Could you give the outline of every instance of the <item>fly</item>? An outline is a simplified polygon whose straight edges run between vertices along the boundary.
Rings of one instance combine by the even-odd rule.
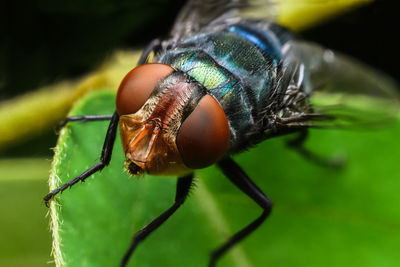
[[[397,107],[399,97],[391,80],[376,74],[373,70],[331,50],[297,39],[286,29],[274,23],[274,17],[270,16],[265,20],[243,17],[241,12],[252,7],[247,1],[215,1],[211,2],[191,0],[182,9],[172,29],[170,38],[152,41],[145,50],[136,67],[125,76],[118,90],[116,98],[116,112],[112,115],[69,116],[61,125],[74,121],[110,120],[99,162],[75,178],[50,192],[44,199],[47,204],[54,196],[102,169],[110,163],[112,150],[118,126],[120,130],[123,149],[126,157],[125,167],[132,176],[147,173],[154,175],[174,175],[178,177],[175,203],[165,212],[135,234],[132,242],[121,262],[121,266],[126,266],[137,245],[169,218],[186,200],[193,182],[193,170],[216,164],[230,181],[263,209],[261,215],[213,251],[209,260],[209,266],[215,266],[221,256],[259,227],[270,214],[273,203],[230,156],[236,154],[266,139],[291,133],[299,133],[298,138],[290,142],[290,146],[317,163],[332,165],[332,163],[304,149],[302,145],[310,128],[324,128],[361,125],[382,118],[370,104],[368,116],[351,108],[351,95],[369,96]],[[330,95],[331,103],[322,105],[318,100],[321,95]],[[148,63],[148,57],[153,53],[153,61]],[[358,86],[352,84],[356,79]]]

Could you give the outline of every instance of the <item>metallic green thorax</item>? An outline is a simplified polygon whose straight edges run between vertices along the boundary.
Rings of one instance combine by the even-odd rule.
[[[219,101],[227,116],[231,130],[231,152],[240,149],[240,142],[247,142],[251,137],[249,133],[258,121],[260,115],[268,104],[268,96],[275,85],[281,44],[272,31],[268,33],[257,29],[256,25],[228,25],[225,29],[216,31],[207,31],[197,34],[178,43],[174,49],[168,50],[165,54],[161,55],[157,61],[171,66],[186,73],[202,85]]]

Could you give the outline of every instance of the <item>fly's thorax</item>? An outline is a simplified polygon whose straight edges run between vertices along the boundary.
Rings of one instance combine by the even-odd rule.
[[[262,119],[266,109],[270,105],[271,95],[277,88],[280,77],[281,46],[287,38],[281,38],[280,30],[270,23],[255,21],[240,20],[221,25],[222,28],[207,27],[200,32],[184,38],[174,44],[174,48],[159,54],[157,60],[171,66],[188,74],[204,86],[218,101],[222,106],[228,118],[231,131],[231,143],[230,152],[235,153],[249,146],[255,138],[263,134],[263,130],[259,123]]]

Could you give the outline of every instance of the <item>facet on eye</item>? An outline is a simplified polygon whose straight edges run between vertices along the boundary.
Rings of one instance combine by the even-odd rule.
[[[147,63],[139,66],[130,71],[122,81],[117,92],[116,103],[117,111],[119,115],[133,114],[141,108],[149,97],[153,90],[161,80],[173,72],[174,69],[169,65],[158,63]]]
[[[185,120],[181,126],[176,139],[176,143],[179,151],[186,166],[194,169],[203,168],[214,163],[226,153],[229,147],[230,141],[230,130],[227,118],[224,111],[219,103],[210,95],[206,95],[201,100],[198,105],[190,115]]]

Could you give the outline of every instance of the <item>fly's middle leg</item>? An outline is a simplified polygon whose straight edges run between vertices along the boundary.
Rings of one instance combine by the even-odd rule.
[[[143,241],[146,237],[154,231],[160,226],[183,204],[186,199],[188,195],[193,182],[193,173],[183,177],[178,178],[176,190],[175,202],[171,207],[135,234],[132,242],[128,250],[125,254],[121,262],[120,266],[122,267],[126,266],[130,258],[138,244]]]
[[[247,175],[241,168],[238,164],[228,157],[218,162],[218,166],[229,180],[236,186],[244,193],[256,202],[263,210],[262,214],[256,219],[244,228],[235,234],[227,241],[221,246],[213,251],[211,255],[208,267],[214,267],[219,259],[223,255],[233,246],[242,240],[259,227],[269,215],[271,211],[272,207],[272,202],[262,191]]]
[[[299,131],[298,136],[291,140],[287,142],[287,145],[291,148],[292,148],[308,160],[316,164],[325,167],[327,167],[336,169],[344,167],[345,161],[343,158],[327,158],[317,154],[311,151],[304,147],[304,144],[307,138],[309,133],[307,129],[302,129],[304,130]]]

